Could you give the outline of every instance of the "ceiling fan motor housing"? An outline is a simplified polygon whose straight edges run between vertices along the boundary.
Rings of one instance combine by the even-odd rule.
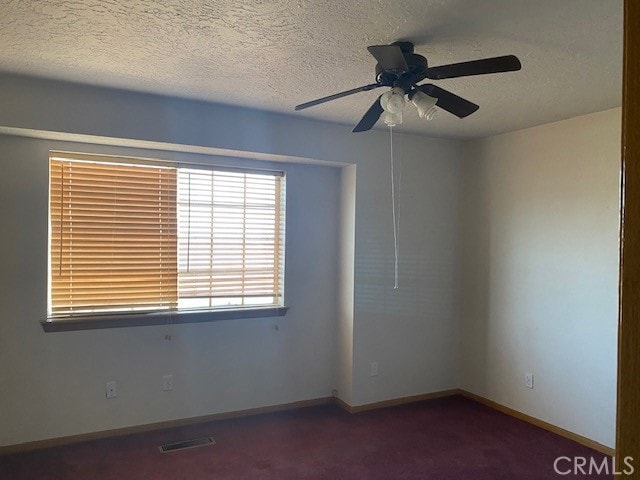
[[[386,86],[396,86],[402,88],[407,92],[407,88],[419,82],[425,78],[428,66],[427,59],[420,55],[413,53],[405,53],[403,50],[403,55],[409,69],[405,72],[384,70],[379,64],[376,64],[376,82],[381,85]]]

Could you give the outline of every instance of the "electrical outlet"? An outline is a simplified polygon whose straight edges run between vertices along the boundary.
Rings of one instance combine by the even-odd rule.
[[[370,365],[370,376],[377,376],[378,374],[378,362],[376,361],[372,361]]]
[[[528,388],[533,389],[534,387],[534,374],[532,373],[526,373],[525,378],[525,386]]]
[[[116,383],[115,381],[111,381],[106,383],[106,398],[113,398],[117,397]]]
[[[173,380],[172,375],[164,375],[162,378],[162,390],[167,391],[169,391],[173,389]]]

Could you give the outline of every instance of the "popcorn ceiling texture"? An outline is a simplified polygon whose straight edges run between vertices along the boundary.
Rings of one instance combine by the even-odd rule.
[[[404,39],[416,42],[416,50],[435,65],[506,54],[518,54],[524,66],[521,72],[439,81],[438,85],[480,104],[479,112],[461,121],[442,110],[430,124],[420,120],[412,109],[405,114],[405,130],[433,136],[476,137],[509,131],[621,105],[622,33],[622,0],[300,0],[205,1],[187,0],[158,1],[144,0],[0,0],[0,71],[11,72],[208,100],[322,119],[354,125],[381,91],[366,92],[294,114],[293,107],[299,103],[372,82],[375,62],[365,47]]]

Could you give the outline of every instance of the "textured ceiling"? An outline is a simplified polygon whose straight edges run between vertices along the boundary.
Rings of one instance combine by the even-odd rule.
[[[12,72],[207,100],[276,111],[354,125],[380,92],[362,93],[294,114],[293,105],[374,81],[374,61],[365,47],[402,39],[416,42],[416,52],[426,56],[431,66],[512,53],[520,58],[524,68],[518,72],[440,81],[436,84],[481,105],[478,112],[462,121],[441,110],[432,122],[420,121],[413,110],[405,115],[405,130],[433,136],[474,137],[509,131],[621,105],[622,33],[622,0],[224,0],[212,1],[178,0],[157,1],[145,0],[0,0],[0,71]]]

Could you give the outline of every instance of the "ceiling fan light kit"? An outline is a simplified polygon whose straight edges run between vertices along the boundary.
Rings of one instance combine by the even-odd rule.
[[[419,116],[428,120],[432,119],[438,107],[460,118],[464,118],[478,110],[479,106],[433,84],[417,84],[425,79],[436,80],[521,70],[521,63],[515,55],[509,55],[433,67],[429,67],[426,57],[414,53],[414,43],[402,41],[386,45],[369,46],[368,51],[377,61],[375,70],[376,82],[298,105],[294,109],[300,110],[361,92],[383,87],[391,87],[388,91],[378,97],[364,115],[358,124],[354,127],[353,132],[360,132],[370,130],[382,116],[385,124],[392,126],[402,123],[402,113],[405,103],[405,95],[417,109]]]

